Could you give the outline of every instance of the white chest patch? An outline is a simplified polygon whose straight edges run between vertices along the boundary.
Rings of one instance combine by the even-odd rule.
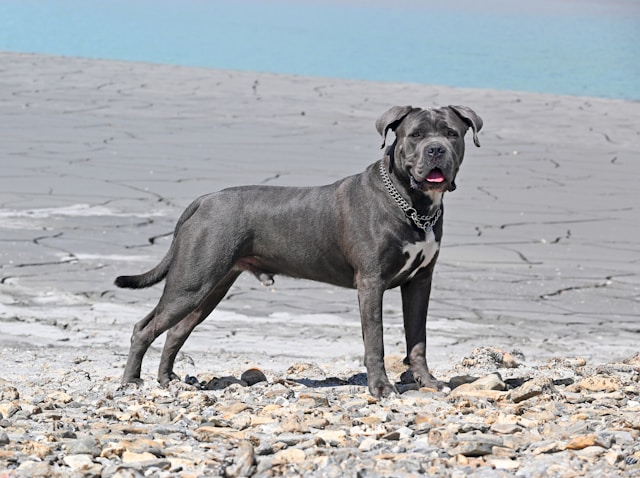
[[[428,232],[425,241],[414,243],[409,243],[404,246],[403,250],[406,260],[405,264],[395,276],[398,277],[408,272],[409,272],[408,280],[414,277],[417,272],[429,264],[439,249],[439,244],[435,240],[435,236],[432,230]]]

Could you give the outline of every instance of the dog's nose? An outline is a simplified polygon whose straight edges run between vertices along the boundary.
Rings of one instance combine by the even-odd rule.
[[[427,155],[431,158],[433,159],[437,159],[444,155],[446,151],[444,147],[441,143],[431,143],[433,144],[428,145],[426,151]]]

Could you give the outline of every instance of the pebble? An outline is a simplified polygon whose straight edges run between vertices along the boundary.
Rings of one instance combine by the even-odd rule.
[[[99,467],[99,465],[95,464],[90,456],[86,454],[70,454],[63,457],[63,462],[73,470],[76,471],[87,471],[95,467]]]
[[[586,391],[597,392],[603,391],[606,392],[613,392],[619,390],[621,387],[620,379],[616,377],[600,376],[590,376],[581,380],[578,384],[580,388]]]
[[[48,478],[52,476],[51,464],[40,461],[34,461],[26,460],[19,465],[17,469],[18,473],[18,476],[31,477],[44,477]],[[6,476],[10,477],[13,476],[8,474]],[[6,475],[2,475],[0,472],[0,476],[4,476]]]
[[[67,453],[74,455],[79,454],[86,454],[95,457],[100,456],[101,452],[100,442],[96,438],[92,437],[88,437],[69,441],[66,445],[66,449]]]
[[[290,464],[301,463],[305,461],[306,455],[304,451],[299,449],[293,448],[282,450],[276,453],[273,458],[273,464],[276,465]]]
[[[360,382],[361,370],[338,370],[310,363],[293,364],[281,377],[266,378],[258,369],[231,372],[248,386],[236,383],[217,390],[201,390],[202,380],[194,380],[195,387],[173,383],[162,389],[151,383],[138,387],[120,387],[117,377],[102,377],[92,372],[93,382],[76,380],[77,374],[33,378],[14,383],[2,382],[0,393],[0,476],[6,468],[12,476],[98,476],[122,478],[149,476],[337,476],[488,476],[626,476],[640,471],[640,399],[638,388],[640,365],[635,357],[629,363],[590,365],[583,359],[557,359],[544,364],[527,364],[521,354],[490,347],[477,349],[449,371],[451,392],[422,391],[408,387],[406,392],[377,402]],[[398,376],[403,373],[399,357],[390,362]]]
[[[255,468],[255,453],[253,445],[248,441],[242,441],[238,446],[238,448],[233,458],[233,464],[229,466],[225,469],[225,476],[229,478],[243,477],[247,477],[252,475]]]
[[[526,382],[509,393],[509,397],[514,403],[518,403],[543,394],[543,393],[550,394],[553,390],[553,380],[549,377],[538,377]]]

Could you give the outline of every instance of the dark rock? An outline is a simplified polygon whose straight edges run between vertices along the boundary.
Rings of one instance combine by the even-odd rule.
[[[241,381],[245,382],[248,386],[252,386],[260,382],[266,382],[267,378],[264,373],[260,369],[253,368],[244,372],[241,376]]]
[[[221,377],[222,378],[215,377],[205,384],[203,388],[205,390],[221,390],[226,388],[231,385],[236,384],[240,385],[245,387],[249,385],[244,381],[231,376]]]

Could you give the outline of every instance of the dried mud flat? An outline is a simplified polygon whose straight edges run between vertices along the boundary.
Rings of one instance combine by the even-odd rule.
[[[202,390],[177,381],[162,389],[149,379],[142,387],[119,385],[119,363],[105,375],[110,354],[108,350],[87,357],[81,350],[50,367],[52,348],[28,351],[5,349],[0,356],[17,361],[20,375],[0,381],[0,474],[2,478],[26,476],[166,477],[173,476],[336,476],[521,476],[525,477],[572,476],[640,476],[640,399],[638,392],[640,353],[619,363],[591,364],[580,358],[568,359],[556,358],[540,364],[529,364],[520,353],[484,346],[463,359],[447,374],[451,391],[440,392],[399,384],[400,394],[377,402],[367,393],[365,376],[360,371],[308,363],[292,363],[286,371],[249,386],[234,384],[218,390]],[[398,355],[386,358],[391,377],[399,379],[404,368]],[[213,377],[204,374],[197,377],[203,383]]]

